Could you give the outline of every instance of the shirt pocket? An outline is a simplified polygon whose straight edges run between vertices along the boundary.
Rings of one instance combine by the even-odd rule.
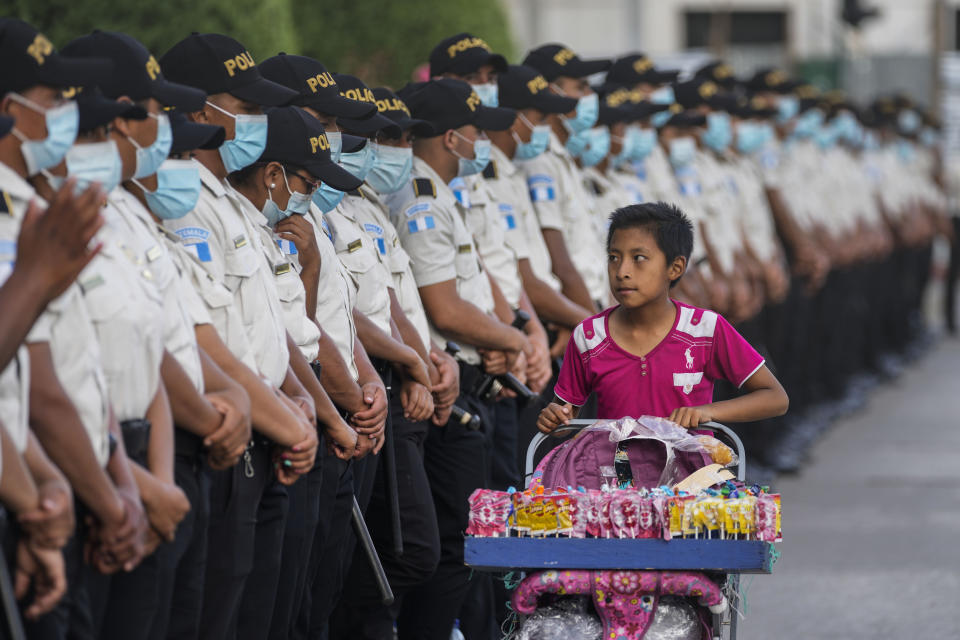
[[[297,300],[301,293],[305,291],[301,280],[295,269],[288,263],[279,264],[274,266],[274,273],[276,277],[276,286],[279,299],[283,303],[291,303]]]
[[[226,252],[224,258],[224,283],[231,292],[237,291],[242,281],[255,273],[259,265],[257,257],[247,239],[243,238],[233,243],[243,242],[242,246],[229,248]]]
[[[454,260],[458,278],[462,280],[467,280],[477,275],[480,270],[476,249],[469,235],[465,234],[454,234],[455,245],[454,249],[456,253]]]

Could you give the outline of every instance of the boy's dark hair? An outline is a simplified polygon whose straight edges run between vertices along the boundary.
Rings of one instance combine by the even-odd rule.
[[[644,228],[653,235],[659,248],[665,254],[667,265],[671,264],[676,258],[682,256],[688,261],[692,252],[694,237],[693,225],[687,216],[676,206],[662,202],[637,204],[617,209],[611,214],[607,242],[608,249],[615,231],[632,228]],[[679,279],[670,284],[675,285]]]

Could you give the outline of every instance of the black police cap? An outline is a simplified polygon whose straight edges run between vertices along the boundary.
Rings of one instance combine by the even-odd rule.
[[[183,113],[173,111],[169,113],[172,135],[171,153],[181,153],[199,149],[211,150],[219,148],[225,140],[225,128],[218,126],[190,121]]]
[[[505,72],[507,68],[507,61],[502,55],[494,53],[485,41],[468,33],[461,33],[442,40],[432,51],[429,56],[430,76],[435,77],[440,76],[445,73],[451,73],[462,76],[476,71],[484,65],[489,64],[499,73]]]
[[[594,89],[600,96],[601,104],[610,107],[629,110],[631,117],[629,121],[637,121],[644,120],[653,114],[670,108],[670,104],[656,103],[643,99],[639,92],[625,86],[606,83]]]
[[[379,113],[376,106],[376,100],[371,89],[357,77],[351,75],[334,73],[334,77],[338,85],[341,97],[372,107],[375,111],[371,116],[362,119],[344,118],[338,118],[338,126],[351,133],[362,135],[369,135],[382,131],[389,137],[399,138],[402,132],[399,126]]]
[[[108,124],[118,117],[137,120],[143,120],[147,118],[147,112],[144,108],[129,101],[118,101],[112,98],[106,97],[98,87],[89,87],[77,91],[76,98],[78,113],[78,132],[85,133]]]
[[[124,33],[97,31],[75,39],[62,48],[64,55],[82,58],[107,58],[113,62],[113,72],[99,83],[99,87],[108,98],[127,96],[134,100],[157,99],[162,105],[190,112],[202,109],[207,95],[202,90],[169,81],[163,76],[159,64],[154,57],[139,41]]]
[[[675,127],[684,129],[705,126],[706,122],[706,116],[698,112],[690,110],[684,110],[682,106],[678,103],[673,103],[668,110],[672,113],[670,118],[660,126],[661,129],[667,127]]]
[[[433,127],[427,122],[423,120],[412,118],[410,111],[405,102],[390,90],[384,87],[372,89],[379,114],[389,119],[399,126],[402,131],[409,131],[418,137],[431,137],[434,133]]]
[[[674,81],[680,72],[659,70],[655,68],[651,59],[642,53],[632,53],[616,59],[612,64],[606,78],[606,82],[632,86],[640,83],[655,85],[664,84]]]
[[[733,115],[745,119],[768,119],[778,115],[778,110],[772,106],[769,102],[759,95],[742,95],[737,98],[736,106],[727,110]]]
[[[322,124],[315,118],[298,107],[289,106],[274,108],[267,110],[268,125],[266,146],[260,157],[260,163],[273,161],[302,168],[311,175],[336,189],[343,191],[350,191],[359,187],[363,182],[331,160],[329,140],[328,142]]]
[[[744,82],[744,86],[751,91],[758,92],[765,91],[774,92],[782,94],[790,93],[802,83],[790,79],[786,72],[773,68],[763,68],[756,71],[753,76]]]
[[[442,135],[447,131],[471,124],[482,130],[502,131],[507,129],[515,122],[516,110],[500,107],[492,108],[482,105],[479,97],[469,84],[452,78],[441,78],[418,84],[407,90],[401,90],[400,95],[407,104],[413,116],[426,121],[434,128],[434,135]]]
[[[498,99],[501,106],[517,109],[533,108],[547,114],[566,114],[576,109],[577,99],[557,95],[549,90],[549,84],[545,77],[537,70],[532,67],[524,65],[510,65],[505,73],[501,73],[498,77]]]
[[[372,116],[376,111],[373,106],[343,97],[333,74],[321,63],[313,58],[282,53],[262,61],[259,65],[260,72],[263,77],[291,89],[299,94],[290,104],[310,107],[322,113],[340,118],[362,119]]]
[[[673,88],[676,102],[680,103],[686,110],[703,105],[707,105],[712,109],[728,111],[737,107],[736,97],[732,93],[724,91],[710,79],[702,77],[694,78],[684,82],[674,83]]]
[[[714,60],[702,66],[695,71],[693,75],[697,78],[703,78],[711,80],[719,86],[725,89],[732,89],[737,85],[737,80],[734,74],[733,69],[729,64],[719,60]]]
[[[0,72],[0,96],[12,91],[17,92],[39,84],[59,88],[96,85],[111,73],[113,66],[109,59],[79,59],[58,54],[49,40],[30,24],[16,18],[0,18],[0,58],[3,62]]]
[[[611,61],[607,59],[582,60],[578,55],[568,48],[560,44],[547,44],[531,50],[521,64],[536,68],[550,83],[560,77],[582,78],[610,69]]]
[[[603,125],[607,126],[618,123],[624,123],[631,122],[636,119],[633,113],[630,109],[623,107],[611,107],[601,102],[599,109],[597,125]]]
[[[225,35],[194,33],[175,45],[161,57],[160,64],[164,74],[172,81],[201,89],[209,95],[220,93],[228,93],[242,100],[263,106],[278,106],[287,104],[298,96],[295,91],[262,77],[251,54],[238,41]]]

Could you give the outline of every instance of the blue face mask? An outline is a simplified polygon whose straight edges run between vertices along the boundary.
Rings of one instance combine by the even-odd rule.
[[[863,149],[866,151],[874,151],[879,149],[879,140],[877,134],[871,130],[867,130],[864,132],[863,143]]]
[[[367,176],[373,168],[376,161],[376,153],[372,143],[368,141],[363,148],[355,152],[345,153],[341,153],[339,163],[342,168],[346,170],[360,180],[365,180]]]
[[[528,160],[540,155],[545,151],[549,144],[549,125],[540,125],[534,126],[523,114],[518,112],[518,117],[525,126],[531,130],[531,137],[529,142],[524,142],[515,132],[510,131],[517,145],[514,155],[514,160]]]
[[[671,141],[669,147],[669,155],[671,163],[675,168],[680,168],[688,165],[693,162],[696,152],[696,145],[694,139],[688,135],[683,137],[676,138]]]
[[[168,156],[172,143],[172,132],[168,116],[164,114],[147,114],[157,120],[157,135],[154,142],[146,148],[142,147],[133,138],[127,137],[128,141],[136,148],[136,166],[133,178],[142,178],[153,175]]]
[[[480,173],[486,168],[490,161],[491,144],[489,140],[478,138],[472,142],[474,154],[474,158],[466,158],[462,156],[454,150],[454,154],[459,158],[458,165],[458,176],[463,177]],[[467,142],[471,141],[455,130],[454,134]]]
[[[777,122],[782,124],[795,117],[799,111],[799,100],[798,96],[786,95],[780,97],[777,106],[778,107]]]
[[[373,189],[382,194],[395,192],[410,180],[413,158],[412,148],[394,147],[374,143],[376,161],[366,180]]]
[[[640,130],[636,127],[631,125],[627,127],[622,137],[618,138],[611,135],[612,140],[618,142],[621,146],[620,152],[615,156],[611,158],[611,164],[614,168],[618,168],[630,161],[634,154],[634,150],[637,144],[637,135]]]
[[[12,92],[7,94],[16,102],[36,112],[44,114],[47,133],[46,139],[38,140],[27,139],[16,127],[11,131],[21,142],[21,153],[24,159],[29,177],[35,175],[41,171],[55,166],[63,159],[74,143],[78,132],[79,118],[77,104],[72,101],[47,109],[16,93]]]
[[[493,83],[480,84],[472,85],[472,89],[476,92],[481,101],[484,106],[493,108],[498,107],[498,84],[491,82]]]
[[[656,104],[672,104],[676,101],[674,92],[672,87],[666,86],[655,91],[649,96],[649,101]],[[670,110],[665,110],[651,115],[651,123],[657,128],[662,127],[670,118],[673,115]]]
[[[576,115],[572,118],[563,118],[564,126],[573,134],[582,133],[593,127],[596,123],[599,115],[599,96],[595,93],[580,97],[576,107]]]
[[[641,128],[637,129],[636,140],[636,146],[630,160],[637,162],[644,160],[652,151],[656,144],[657,140],[657,135],[654,129]]]
[[[76,178],[76,192],[80,193],[88,188],[94,182],[99,183],[104,191],[108,193],[114,189],[120,184],[122,177],[122,162],[115,141],[111,140],[105,142],[76,144],[70,148],[65,157],[67,176]],[[59,189],[67,178],[52,175],[44,171],[53,189]]]
[[[201,193],[201,182],[199,170],[196,162],[192,160],[169,159],[162,163],[156,172],[158,183],[156,191],[149,191],[136,179],[131,181],[142,189],[149,209],[159,218],[169,220],[181,218],[194,209]]]
[[[932,148],[937,146],[939,142],[939,136],[936,130],[931,127],[926,127],[919,133],[919,140],[922,145],[929,148]]]
[[[822,124],[824,117],[822,112],[818,109],[809,109],[798,117],[791,136],[796,139],[808,139],[814,137]]]
[[[814,136],[814,140],[821,149],[826,150],[834,146],[836,142],[837,136],[836,130],[828,123],[827,124],[821,125]]]
[[[317,190],[313,194],[312,199],[313,203],[325,214],[335,209],[342,200],[346,193],[335,189],[326,183],[321,183]]]
[[[257,161],[266,147],[268,121],[266,115],[235,115],[211,103],[207,102],[213,108],[235,119],[235,135],[233,139],[225,141],[219,148],[221,158],[228,173],[237,171],[250,165]]]
[[[264,216],[267,220],[269,226],[274,227],[278,222],[295,214],[304,215],[309,210],[309,206],[311,199],[310,195],[299,192],[295,192],[290,189],[285,170],[281,166],[285,187],[288,191],[289,197],[287,205],[285,209],[281,210],[275,202],[273,201],[271,191],[268,189],[268,197],[261,211]]]
[[[921,124],[921,119],[917,112],[911,109],[907,109],[900,112],[898,116],[898,125],[901,131],[908,133],[913,133],[917,131]]]
[[[331,160],[334,162],[339,163],[342,151],[342,135],[340,131],[325,132],[326,136],[330,145],[330,150]]]
[[[729,115],[722,112],[715,112],[707,115],[707,127],[702,136],[702,140],[705,145],[711,149],[719,153],[727,149],[733,139],[733,134]]]
[[[915,153],[913,145],[907,140],[901,139],[897,141],[896,145],[897,155],[902,164],[910,164],[914,161]]]
[[[848,143],[853,143],[857,138],[858,123],[853,115],[848,112],[841,112],[832,120],[831,124],[835,132],[838,139]]]
[[[583,152],[580,157],[581,162],[583,167],[590,167],[595,166],[601,162],[608,154],[610,149],[611,141],[610,133],[608,128],[604,126],[600,126],[589,130],[587,133],[589,141],[587,147]]]
[[[577,134],[571,134],[568,138],[565,144],[565,147],[572,156],[579,158],[590,143],[589,131],[585,131]]]
[[[758,123],[750,121],[742,121],[737,124],[736,139],[736,144],[738,152],[745,155],[751,155],[763,147],[765,143],[763,129]]]

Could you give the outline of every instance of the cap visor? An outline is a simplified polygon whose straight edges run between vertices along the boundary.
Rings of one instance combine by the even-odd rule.
[[[681,72],[675,71],[652,70],[644,74],[641,80],[642,82],[650,84],[666,84],[675,81]]]
[[[236,88],[229,91],[233,96],[252,103],[269,107],[286,105],[299,96],[296,92],[286,87],[263,78],[259,78],[253,82],[242,87]]]
[[[173,125],[172,129],[173,137],[171,148],[171,153],[179,153],[199,149],[215,149],[222,145],[225,138],[225,131],[223,127],[191,122],[188,121]]]
[[[79,120],[78,129],[82,132],[87,132],[111,122],[118,117],[129,119],[144,120],[147,116],[147,111],[136,104],[125,102],[118,102],[100,96],[78,101]]]
[[[341,137],[342,143],[341,148],[343,153],[350,153],[358,151],[364,148],[368,142],[367,138],[351,135],[342,132]]]
[[[674,116],[667,121],[664,126],[670,126],[682,128],[704,126],[706,123],[706,118],[703,114],[689,113],[681,113]]]
[[[561,73],[560,75],[579,78],[585,77],[608,70],[612,66],[612,61],[607,59],[582,60],[581,58],[576,64],[570,65],[571,74]]]
[[[532,105],[535,108],[547,114],[565,114],[575,110],[579,100],[545,92],[542,92],[534,98]]]
[[[662,104],[645,102],[641,102],[631,107],[633,114],[636,119],[643,119],[660,112],[669,109],[670,105],[668,104]]]
[[[414,136],[421,137],[430,137],[434,135],[434,128],[429,122],[422,120],[409,118],[403,123],[398,123],[403,130],[411,132]]]
[[[324,183],[328,184],[335,189],[346,192],[357,189],[363,182],[337,164],[328,160],[324,162],[312,162],[303,167],[311,174],[318,178]]]
[[[114,66],[112,61],[106,58],[70,57],[58,54],[47,59],[47,63],[41,67],[39,78],[40,83],[58,87],[93,86],[99,84],[112,73]]]
[[[323,113],[345,119],[361,120],[369,117],[378,112],[374,104],[357,101],[337,95],[337,96],[325,99],[321,99],[313,96],[300,98],[297,102],[309,107],[314,108]]]
[[[402,132],[400,127],[391,120],[380,114],[376,113],[371,117],[363,119],[352,119],[346,118],[338,120],[338,127],[357,134],[366,135],[380,131],[384,131],[388,136],[395,137],[399,137]]]
[[[13,119],[5,116],[0,116],[0,138],[7,135],[13,127],[14,121]]]
[[[482,130],[500,131],[505,130],[511,127],[516,117],[517,112],[513,109],[496,107],[495,108],[480,106],[472,122],[477,127]]]
[[[184,112],[192,112],[200,110],[205,105],[206,95],[204,91],[165,80],[153,81],[151,89],[152,96],[165,106],[173,107]]]

